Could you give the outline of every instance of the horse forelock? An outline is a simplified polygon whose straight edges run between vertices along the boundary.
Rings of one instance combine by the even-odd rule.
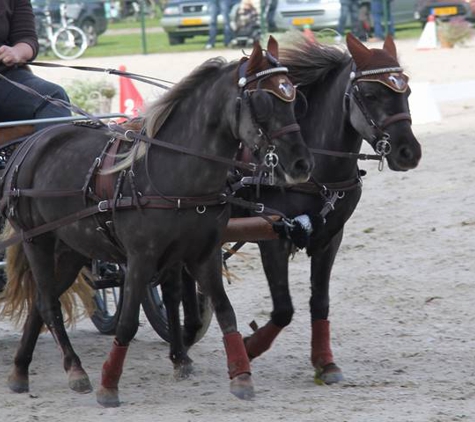
[[[305,86],[324,80],[333,71],[342,69],[350,61],[350,56],[347,51],[336,45],[328,45],[317,43],[311,43],[301,33],[291,34],[286,42],[286,46],[280,49],[279,53],[280,57],[280,62],[289,69],[289,76],[293,83]]]
[[[146,134],[151,137],[155,136],[158,131],[169,117],[176,106],[186,99],[188,99],[194,92],[198,88],[214,79],[228,63],[223,57],[216,57],[208,60],[196,68],[187,76],[175,85],[160,98],[149,106],[145,114]]]

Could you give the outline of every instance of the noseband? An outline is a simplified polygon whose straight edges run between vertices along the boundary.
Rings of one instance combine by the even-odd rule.
[[[349,110],[349,101],[352,96],[369,126],[374,130],[375,134],[372,141],[372,145],[376,153],[381,156],[379,169],[382,170],[384,156],[385,158],[391,151],[390,134],[384,130],[389,126],[397,122],[406,120],[412,123],[411,114],[404,112],[388,116],[384,121],[379,124],[373,119],[364,102],[358,83],[363,80],[367,82],[379,82],[383,83],[389,88],[396,92],[402,93],[407,90],[407,81],[404,81],[400,86],[395,78],[393,81],[387,78],[389,82],[384,82],[385,79],[377,78],[386,75],[397,73],[403,75],[403,67],[390,67],[361,71],[357,71],[355,63],[353,62],[348,85],[344,96],[345,100],[345,110]]]

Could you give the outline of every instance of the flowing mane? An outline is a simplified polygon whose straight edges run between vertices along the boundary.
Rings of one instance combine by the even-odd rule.
[[[324,80],[328,75],[336,70],[343,68],[352,59],[347,50],[335,45],[327,45],[316,42],[309,42],[301,33],[292,33],[286,40],[286,47],[280,49],[280,60],[283,65],[289,68],[289,72],[292,77],[293,82],[300,85],[308,85],[318,81]]]
[[[190,96],[190,93],[203,83],[214,79],[215,75],[224,67],[229,63],[222,57],[217,57],[208,60],[194,70],[186,77],[172,88],[164,95],[149,106],[145,116],[145,124],[148,136],[153,137],[164,123],[178,103]]]
[[[216,57],[208,60],[196,68],[187,76],[169,90],[162,96],[154,102],[149,105],[143,117],[124,124],[132,130],[139,130],[144,126],[147,136],[154,137],[179,103],[189,97],[194,90],[203,83],[212,80],[228,63],[223,57]],[[122,159],[114,165],[100,174],[111,174],[129,168],[133,162],[138,160],[145,155],[148,145],[144,142],[138,142],[125,154],[116,155]],[[130,142],[130,140],[124,137],[124,140]]]

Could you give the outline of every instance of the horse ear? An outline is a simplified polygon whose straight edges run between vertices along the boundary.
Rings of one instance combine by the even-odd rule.
[[[262,65],[263,55],[262,47],[258,41],[255,41],[254,45],[253,50],[249,59],[246,74],[253,74],[257,73],[260,69]]]
[[[395,44],[393,39],[392,36],[388,35],[387,36],[384,42],[383,49],[384,50],[394,58],[397,59],[397,53]]]
[[[278,43],[276,39],[271,35],[269,38],[267,46],[267,51],[276,59],[278,59]]]
[[[371,59],[371,51],[351,33],[348,33],[346,39],[348,49],[355,62],[357,68],[363,68],[367,62]]]

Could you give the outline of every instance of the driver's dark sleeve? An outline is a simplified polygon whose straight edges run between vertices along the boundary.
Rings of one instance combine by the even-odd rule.
[[[33,49],[33,55],[32,60],[37,57],[39,47],[35,24],[35,19],[30,0],[10,0],[7,7],[11,8],[10,30],[7,42],[11,47],[19,43],[26,43]]]

